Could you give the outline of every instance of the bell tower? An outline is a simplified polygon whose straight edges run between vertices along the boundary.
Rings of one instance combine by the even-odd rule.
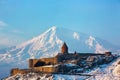
[[[61,51],[62,54],[68,54],[68,48],[65,42],[64,43],[62,46]]]

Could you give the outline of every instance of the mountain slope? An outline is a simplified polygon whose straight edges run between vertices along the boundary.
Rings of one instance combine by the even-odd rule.
[[[55,56],[58,52],[60,52],[63,42],[66,42],[69,48],[69,52],[75,52],[73,51],[82,52],[89,52],[104,53],[106,51],[113,51],[119,48],[115,47],[117,46],[112,45],[106,41],[102,40],[98,38],[81,33],[77,32],[68,29],[52,27],[46,31],[42,34],[37,37],[34,38],[22,44],[18,45],[17,46],[10,49],[5,53],[4,54],[0,54],[0,66],[3,67],[9,65],[9,67],[6,67],[8,70],[13,67],[18,67],[22,68],[27,67],[27,60],[30,58],[36,58],[47,57],[51,57]],[[1,68],[2,71],[6,72]]]

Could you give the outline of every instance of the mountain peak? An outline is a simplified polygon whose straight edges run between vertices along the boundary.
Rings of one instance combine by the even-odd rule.
[[[58,27],[54,26],[50,28],[45,32],[53,31],[56,31],[56,28]]]
[[[58,27],[54,26],[53,26],[49,29],[54,30]]]

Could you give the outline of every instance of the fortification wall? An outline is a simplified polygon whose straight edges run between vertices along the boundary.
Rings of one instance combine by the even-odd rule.
[[[44,62],[46,66],[47,65],[57,64],[58,62],[57,58],[53,57],[54,58],[47,58],[35,59],[29,59],[29,67],[30,69],[34,68],[36,64],[40,62]]]
[[[58,71],[58,67],[54,67],[50,66],[52,67],[48,66],[50,67],[42,66],[44,67],[34,67],[34,70],[40,72],[45,72],[50,73],[57,72]]]
[[[45,62],[47,64],[57,64],[58,63],[57,58],[53,58],[55,57],[51,58],[43,58],[38,60]]]
[[[26,70],[22,70],[18,68],[15,68],[11,70],[11,75],[15,75],[19,73],[22,74],[26,74],[28,72]]]

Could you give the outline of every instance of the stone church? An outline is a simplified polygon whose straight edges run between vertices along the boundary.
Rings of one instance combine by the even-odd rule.
[[[32,71],[37,72],[53,73],[62,72],[69,72],[71,70],[79,68],[91,68],[93,66],[105,63],[107,63],[113,60],[114,57],[113,56],[111,53],[112,52],[106,52],[103,54],[87,53],[76,53],[78,52],[70,53],[68,51],[68,47],[66,43],[64,43],[61,48],[61,53],[59,53],[54,57],[49,58],[33,59],[29,59],[28,64],[29,62],[29,68],[27,69],[21,69],[15,68],[11,70],[11,75],[14,75],[18,73],[24,74]],[[78,66],[68,67],[70,66],[65,66],[65,64],[74,64]]]

